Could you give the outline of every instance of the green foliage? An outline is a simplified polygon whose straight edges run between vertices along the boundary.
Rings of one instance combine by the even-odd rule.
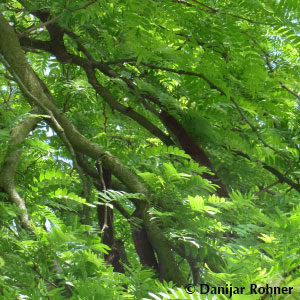
[[[0,175],[10,168],[11,161],[4,161],[12,150],[17,150],[20,156],[14,177],[10,182],[25,202],[33,227],[32,233],[23,229],[19,217],[23,210],[11,201],[4,188],[0,185],[0,300],[29,299],[73,300],[96,299],[216,299],[196,293],[190,294],[182,287],[170,282],[161,282],[155,270],[143,266],[131,231],[144,228],[143,221],[134,214],[138,202],[150,216],[149,220],[165,238],[176,265],[190,284],[200,284],[246,286],[252,284],[293,287],[293,295],[274,295],[271,299],[300,299],[300,269],[299,242],[300,238],[299,165],[300,112],[299,107],[300,74],[299,53],[300,38],[299,17],[300,4],[299,0],[179,1],[168,0],[82,1],[54,0],[0,2],[0,10],[18,35],[44,22],[32,12],[49,10],[50,29],[54,21],[65,30],[62,40],[71,58],[62,63],[50,44],[51,35],[44,25],[24,35],[20,41],[30,64],[51,93],[54,103],[84,136],[119,159],[124,164],[112,175],[112,185],[104,189],[100,167],[96,168],[95,157],[84,156],[91,170],[77,167],[69,147],[54,129],[47,114],[29,114],[30,106],[9,71],[0,65]],[[116,245],[105,245],[98,209],[104,207],[107,219],[109,208],[114,211],[114,238],[123,242],[128,262],[120,261],[125,273],[116,273],[107,258]],[[41,119],[21,144],[8,149],[16,125],[33,116]],[[183,129],[207,156],[214,169],[199,164],[178,137]],[[127,166],[148,190],[145,194],[132,192],[124,177],[121,182],[116,174]],[[163,118],[164,110],[177,120],[180,129],[171,129]],[[101,88],[96,90],[84,70],[87,64]],[[229,197],[217,197],[219,183],[226,185]],[[253,295],[234,295],[231,299],[261,299]],[[164,144],[161,135],[172,142]],[[145,119],[156,128],[146,126]],[[225,295],[217,299],[230,299]]]
[[[164,291],[157,294],[155,294],[150,292],[149,295],[152,298],[143,298],[143,300],[156,299],[154,300],[171,299],[187,299],[196,300],[206,299],[205,295],[201,297],[198,293],[194,292],[196,293],[191,294],[187,293],[184,289],[180,288],[175,289],[171,288],[164,288]],[[208,299],[212,298],[210,297],[211,298],[206,298]]]

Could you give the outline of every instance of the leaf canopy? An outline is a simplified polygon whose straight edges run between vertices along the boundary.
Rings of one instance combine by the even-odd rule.
[[[233,295],[232,299],[298,299],[300,294],[299,270],[300,210],[299,130],[300,69],[299,0],[232,0],[136,0],[48,1],[14,0],[0,2],[0,299],[215,299],[213,294],[204,295],[199,292],[198,285],[247,287],[243,295]],[[271,295],[250,295],[250,284],[261,286],[294,287],[291,294]],[[188,283],[194,288],[193,293],[184,288]],[[231,299],[226,292],[217,299]]]

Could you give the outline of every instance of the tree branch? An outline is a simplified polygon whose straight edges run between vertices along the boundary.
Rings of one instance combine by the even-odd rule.
[[[40,119],[36,117],[27,117],[20,123],[13,128],[11,132],[11,136],[6,155],[3,162],[0,172],[0,187],[8,194],[11,199],[21,211],[20,216],[20,220],[23,227],[31,231],[33,227],[30,221],[26,205],[24,201],[19,194],[16,188],[15,181],[15,175],[18,162],[22,152],[21,146],[24,141],[30,132],[36,125]],[[35,114],[39,113],[38,107],[34,107],[30,113]]]
[[[168,135],[167,135],[155,125],[142,115],[138,113],[130,107],[125,106],[116,100],[105,87],[100,84],[97,79],[94,71],[93,66],[100,70],[104,74],[110,77],[115,78],[121,78],[116,73],[103,63],[94,61],[90,61],[76,55],[67,54],[71,59],[71,63],[78,65],[84,68],[87,75],[89,81],[93,87],[106,103],[108,103],[111,108],[116,110],[122,114],[127,116],[135,121],[147,130],[152,134],[157,137],[165,144],[169,146],[175,144]],[[23,45],[27,47],[31,47],[49,52],[55,55],[51,46],[51,41],[43,42],[38,40],[25,38],[23,37],[20,41]]]
[[[56,22],[62,18],[62,14],[59,15],[53,18],[52,19],[42,23],[30,28],[27,30],[19,34],[19,38],[23,37],[40,28],[45,26],[45,27],[51,24]],[[97,0],[93,0],[75,9],[71,10],[69,10],[71,14],[79,10],[84,9],[93,4],[96,2],[97,2]],[[25,3],[24,1],[21,2]]]
[[[279,183],[283,183],[282,182],[286,183],[300,193],[300,184],[296,183],[283,174],[275,168],[266,164],[266,163],[257,159],[254,160],[254,161],[259,162],[262,166],[263,168],[267,170],[271,173],[276,177],[278,178]],[[250,156],[247,154],[243,153],[243,152],[238,150],[234,150],[230,149],[231,152],[235,153],[235,154],[245,158],[250,161],[253,161]]]
[[[288,91],[288,92],[294,96],[299,100],[300,100],[300,94],[299,92],[297,93],[292,90],[286,86],[283,82],[280,82],[280,84],[282,87],[283,88]]]
[[[148,212],[149,207],[148,200],[151,196],[148,190],[136,175],[114,157],[107,152],[103,152],[102,148],[98,145],[85,138],[47,96],[40,82],[33,71],[25,57],[18,40],[17,36],[12,28],[0,13],[0,51],[22,83],[26,88],[38,101],[40,107],[44,107],[50,110],[54,117],[65,133],[74,150],[83,153],[96,160],[101,160],[105,168],[111,171],[119,180],[125,184],[130,192],[143,194],[146,199],[139,199],[139,206],[142,214],[142,218],[147,229],[147,233],[152,242],[151,243],[157,252],[163,259],[166,270],[163,279],[174,282],[175,284],[182,285],[187,283],[186,279],[177,265],[174,255],[168,245],[167,241],[160,228],[152,222],[150,213]]]
[[[245,17],[230,13],[223,12],[199,1],[197,0],[189,0],[203,7],[207,9],[206,10],[202,9],[208,13],[215,14],[219,13],[222,14],[235,18],[246,21],[253,24],[272,25],[267,23],[255,21]],[[184,5],[192,7],[196,7],[196,5],[194,5],[187,1],[183,0],[172,0],[172,2],[184,4]]]
[[[178,70],[166,67],[160,67],[156,66],[146,63],[141,62],[141,64],[148,67],[152,69],[162,70],[165,71],[182,75],[188,75],[198,77],[202,79],[208,84],[210,88],[217,91],[222,95],[227,97],[226,92],[216,85],[202,73],[198,73],[190,71]],[[262,144],[266,147],[270,149],[279,155],[290,165],[289,160],[280,152],[272,146],[267,143],[262,137],[261,135],[256,128],[245,115],[233,96],[230,96],[229,98],[236,108],[242,118],[250,127]]]
[[[266,50],[262,48],[258,42],[252,37],[250,35],[251,40],[255,43],[254,44],[258,46],[262,52],[265,58],[267,66],[271,74],[272,73],[274,72],[274,69],[271,63],[270,55]],[[297,93],[289,88],[281,81],[279,82],[281,86],[281,87],[288,91],[288,92],[294,96],[299,100],[300,100],[300,94],[299,92]],[[249,36],[247,32],[244,32],[245,34]]]

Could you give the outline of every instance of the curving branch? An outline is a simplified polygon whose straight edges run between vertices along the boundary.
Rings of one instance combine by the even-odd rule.
[[[257,159],[253,159],[247,154],[241,151],[237,150],[230,149],[231,152],[246,159],[250,161],[254,161],[260,163],[264,169],[268,171],[272,174],[278,179],[278,183],[284,183],[288,184],[291,188],[295,189],[296,191],[300,193],[300,184],[298,183],[296,183],[290,179],[284,174],[279,171],[275,168],[269,165],[262,161]]]
[[[112,95],[104,86],[100,84],[96,77],[94,67],[104,74],[112,78],[119,78],[119,75],[117,74],[106,65],[103,63],[92,60],[85,59],[73,54],[69,54],[63,46],[63,54],[61,51],[59,56],[56,56],[58,60],[62,57],[65,59],[67,57],[69,62],[82,67],[85,71],[87,76],[90,83],[97,92],[108,105],[113,109],[130,118],[139,124],[147,130],[152,134],[158,138],[165,144],[169,146],[174,144],[171,138],[155,125],[151,122],[145,117],[137,112],[133,108],[124,105],[117,101]],[[46,51],[55,55],[59,52],[54,50],[56,46],[50,41],[41,41],[34,39],[29,39],[25,37],[20,39],[20,42],[23,46],[41,50]],[[81,49],[83,48],[81,45]]]
[[[24,141],[30,132],[36,125],[40,119],[36,117],[31,117],[29,116],[20,123],[14,127],[11,131],[10,139],[6,155],[3,162],[2,166],[0,170],[0,188],[9,195],[11,200],[21,211],[20,215],[20,219],[22,227],[31,231],[33,227],[29,218],[28,212],[24,201],[19,194],[16,187],[15,179],[15,175],[19,159],[21,155],[22,151],[21,145]],[[31,110],[30,114],[35,114],[39,113],[39,109],[35,107]]]
[[[198,77],[204,80],[212,90],[214,90],[218,91],[221,95],[226,96],[227,96],[224,90],[215,84],[203,74],[198,72],[179,70],[174,69],[172,68],[156,66],[146,63],[141,62],[141,64],[152,69],[160,70],[164,71],[178,74],[183,75],[188,75]],[[230,96],[229,98],[236,108],[242,119],[248,124],[251,129],[256,135],[258,139],[263,145],[279,155],[290,165],[290,164],[287,158],[279,151],[271,145],[266,142],[261,135],[257,129],[252,123],[246,116],[237,102],[233,96]]]

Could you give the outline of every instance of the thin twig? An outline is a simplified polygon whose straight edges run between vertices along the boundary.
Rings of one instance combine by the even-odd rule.
[[[29,29],[25,31],[18,35],[19,38],[23,37],[27,35],[33,31],[35,31],[35,30],[40,28],[51,24],[59,20],[60,18],[61,20],[62,15],[59,15],[55,17],[50,20],[45,22],[32,27]]]
[[[33,31],[42,27],[47,26],[61,19],[62,18],[62,14],[59,15],[53,18],[52,19],[45,22],[37,25],[23,32],[19,35],[19,38],[23,37],[27,35]],[[89,2],[69,12],[72,13],[73,13],[79,10],[84,9],[93,4],[98,0],[93,0]]]
[[[266,192],[271,194],[275,194],[273,192],[269,190],[272,187],[280,183],[280,181],[278,180],[269,185],[263,188],[263,187],[256,193],[255,194],[256,196],[260,196],[262,193]]]
[[[65,143],[69,151],[75,167],[78,172],[82,182],[84,191],[84,197],[87,199],[89,195],[89,185],[87,179],[77,161],[76,154],[71,143],[70,142],[65,133],[64,130],[54,116],[51,110],[42,103],[30,92],[16,73],[10,65],[0,53],[0,59],[5,66],[11,73],[25,95],[30,99],[39,107],[45,112],[48,113],[49,116],[53,123],[55,130],[60,136]]]
[[[97,168],[99,173],[99,178],[102,185],[102,190],[103,188],[104,193],[106,193],[106,185],[103,176],[102,161],[100,159],[95,163],[97,164]],[[103,234],[108,227],[108,207],[104,201],[105,210],[104,213],[104,221],[103,226],[101,230]]]
[[[181,75],[188,75],[198,77],[204,80],[208,84],[210,88],[218,91],[221,95],[226,96],[227,96],[225,92],[221,88],[216,85],[209,79],[204,75],[202,73],[198,73],[191,71],[178,70],[166,67],[155,66],[150,64],[141,62],[141,64],[150,68],[153,69],[161,70],[174,73]],[[262,137],[261,135],[256,128],[248,119],[234,98],[234,97],[230,96],[229,98],[234,105],[244,121],[249,125],[252,130],[257,136],[264,146],[270,149],[281,156],[282,158],[288,162],[287,158],[285,156],[272,146],[267,143]]]
[[[271,63],[270,55],[266,50],[261,47],[257,41],[246,32],[243,33],[250,37],[253,42],[258,46],[264,55],[266,62],[266,64],[271,74],[272,73],[274,72],[274,69]],[[288,92],[294,96],[298,99],[300,100],[300,94],[299,92],[297,93],[289,88],[281,81],[279,82],[281,86],[281,87],[288,91]]]
[[[283,88],[289,92],[289,93],[293,95],[300,100],[300,93],[298,93],[298,94],[289,88],[282,82],[280,82],[280,84],[282,87]]]
[[[234,18],[240,19],[248,22],[254,24],[271,25],[275,25],[262,22],[255,21],[245,17],[230,13],[219,11],[221,10],[212,7],[197,0],[190,0],[190,1],[195,3],[205,8],[206,8],[206,12],[214,14],[218,13],[230,16]],[[179,0],[173,0],[173,2],[175,2],[187,5],[187,6],[191,6],[195,7],[196,6],[192,4],[187,1]]]
[[[58,288],[58,286],[54,283],[50,281],[41,274],[38,269],[38,266],[35,264],[32,268],[33,271],[37,274],[38,274],[38,276],[46,282],[53,286],[54,288]]]

